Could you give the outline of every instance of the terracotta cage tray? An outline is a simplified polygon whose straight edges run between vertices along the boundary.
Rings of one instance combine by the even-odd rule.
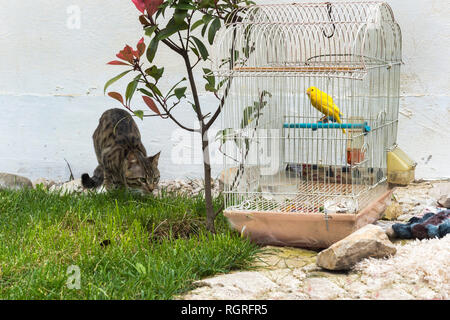
[[[391,198],[392,190],[388,190],[361,210],[355,214],[347,214],[337,213],[325,215],[324,213],[280,212],[255,212],[257,211],[248,212],[228,210],[224,211],[224,214],[228,219],[232,227],[255,242],[260,244],[264,244],[310,248],[326,248],[349,235],[358,229],[366,225],[374,222],[381,218]]]

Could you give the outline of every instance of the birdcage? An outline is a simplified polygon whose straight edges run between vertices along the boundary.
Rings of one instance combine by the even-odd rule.
[[[224,161],[223,181],[225,200],[225,214],[235,228],[259,242],[266,243],[314,247],[326,247],[344,237],[363,225],[375,221],[382,212],[389,194],[386,176],[386,154],[396,144],[399,103],[399,87],[401,56],[401,32],[389,5],[383,2],[328,2],[324,3],[303,3],[249,6],[233,13],[226,24],[218,32],[213,50],[212,70],[221,88],[220,93],[226,98],[222,111],[222,129],[217,136]]]

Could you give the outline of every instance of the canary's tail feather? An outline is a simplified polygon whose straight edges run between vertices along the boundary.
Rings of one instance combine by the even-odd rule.
[[[341,120],[338,114],[335,119],[337,123],[342,124]],[[344,128],[342,128],[343,133],[345,134],[346,132]]]

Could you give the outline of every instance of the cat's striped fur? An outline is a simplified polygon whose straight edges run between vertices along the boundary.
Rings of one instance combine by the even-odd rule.
[[[99,124],[93,135],[94,146],[97,159],[99,164],[95,170],[92,178],[86,173],[82,175],[82,183],[85,188],[95,188],[103,184],[108,189],[124,187],[131,189],[140,190],[147,193],[152,191],[156,188],[159,181],[160,174],[158,168],[159,153],[151,157],[147,157],[146,150],[142,144],[139,130],[135,122],[129,113],[124,110],[115,108],[105,111],[99,120]]]

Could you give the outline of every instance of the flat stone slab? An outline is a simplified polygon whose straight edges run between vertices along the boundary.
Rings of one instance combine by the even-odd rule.
[[[315,263],[318,252],[310,250],[305,249],[288,247],[284,247],[266,246],[264,248],[264,252],[260,254],[254,266],[262,269],[266,269],[297,268],[303,267],[307,265]]]
[[[245,271],[216,276],[196,282],[199,287],[176,299],[199,299],[203,300],[218,299],[222,300],[231,299],[241,300],[270,299],[296,299],[300,300],[311,299],[317,300],[324,299],[368,299],[372,300],[425,299],[450,299],[450,281],[448,273],[450,269],[450,234],[441,239],[436,239],[409,241],[405,244],[401,243],[396,244],[397,255],[386,259],[365,259],[356,265],[351,272],[334,272],[321,269],[313,263],[307,263],[304,267],[300,262],[297,267],[290,263],[290,268],[282,267],[283,263],[267,264],[255,271]],[[267,260],[267,252],[263,254],[262,261],[277,261],[276,256],[279,255],[279,261],[294,261],[292,248],[286,248],[287,251],[273,249],[271,258]],[[299,260],[315,259],[315,257],[303,258],[299,256]],[[286,255],[291,258],[286,259]]]
[[[8,189],[19,190],[25,188],[32,188],[33,186],[31,180],[25,177],[13,174],[5,173],[0,173],[0,189]]]

